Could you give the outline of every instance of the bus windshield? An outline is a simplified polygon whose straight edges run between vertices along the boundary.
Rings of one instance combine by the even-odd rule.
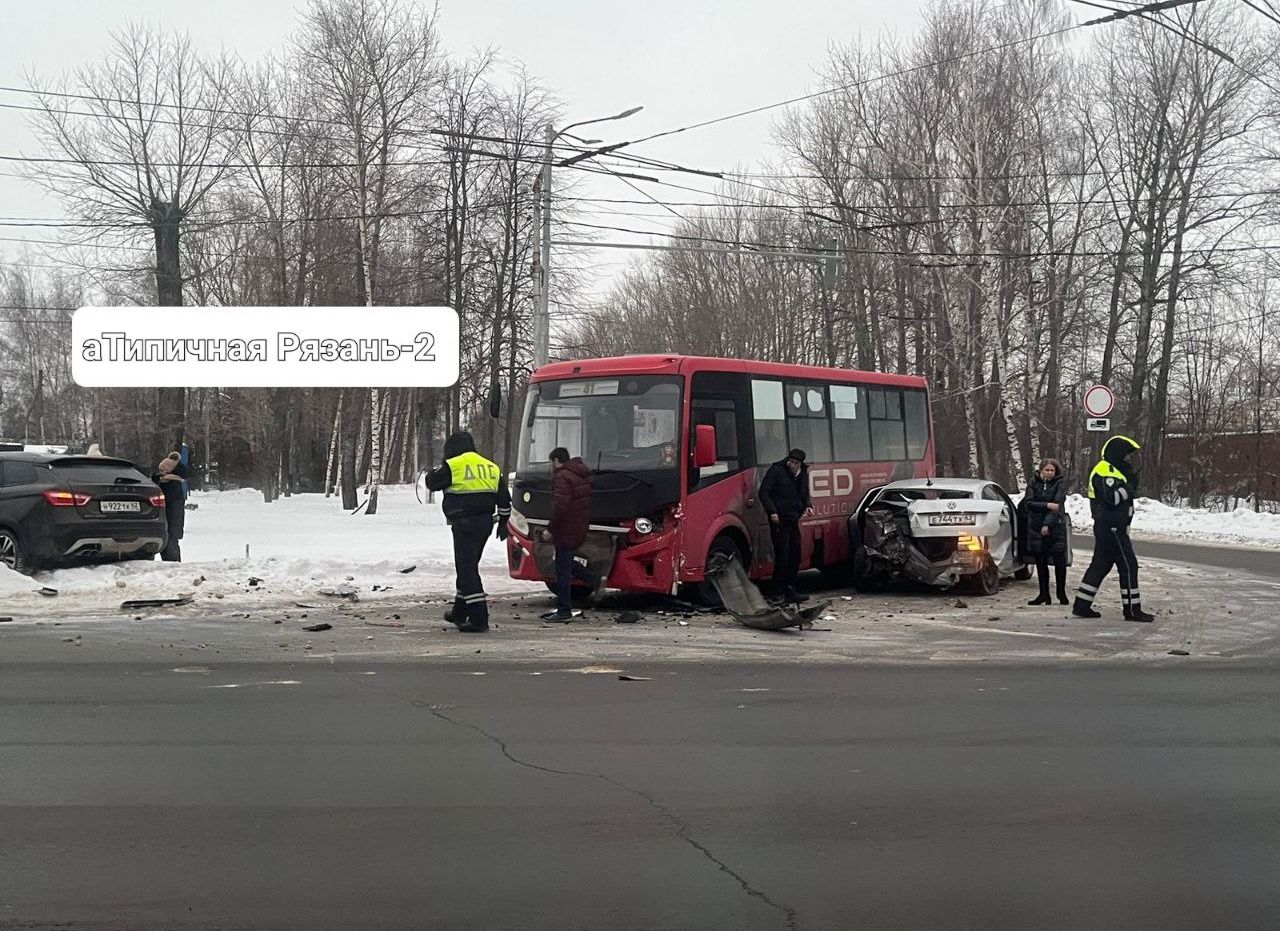
[[[581,456],[591,470],[601,472],[631,472],[675,468],[680,446],[681,379],[655,376],[617,376],[609,377],[534,383],[528,396],[520,446],[518,467],[521,472],[549,469],[549,454],[557,447],[565,447],[571,456]]]

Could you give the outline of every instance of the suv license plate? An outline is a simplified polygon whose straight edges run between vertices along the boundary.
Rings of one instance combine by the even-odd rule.
[[[955,514],[932,514],[927,516],[927,524],[930,526],[971,526],[975,524],[975,515],[966,513],[957,513]]]
[[[140,502],[134,501],[100,501],[100,510],[105,513],[135,513],[140,512],[141,508]]]

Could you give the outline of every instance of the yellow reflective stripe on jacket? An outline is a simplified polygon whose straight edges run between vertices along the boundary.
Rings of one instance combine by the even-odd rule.
[[[1102,460],[1094,467],[1089,476],[1087,492],[1087,498],[1096,498],[1094,482],[1094,477],[1113,478],[1117,478],[1123,481],[1128,481],[1123,473],[1106,460]]]
[[[501,478],[499,466],[475,452],[466,452],[445,461],[451,471],[451,483],[445,492],[453,494],[498,493]]]

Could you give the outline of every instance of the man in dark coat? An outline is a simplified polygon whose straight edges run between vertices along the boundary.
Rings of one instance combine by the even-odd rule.
[[[1129,527],[1133,516],[1137,470],[1128,458],[1140,449],[1139,443],[1129,438],[1117,435],[1109,438],[1104,445],[1101,459],[1091,472],[1088,489],[1092,515],[1095,546],[1092,561],[1084,575],[1075,599],[1072,613],[1077,617],[1097,618],[1102,616],[1092,607],[1098,588],[1113,566],[1117,569],[1125,620],[1147,622],[1154,620],[1153,616],[1143,611],[1138,583],[1138,565],[1129,536]]]
[[[808,597],[797,593],[796,586],[801,557],[800,520],[812,515],[808,470],[805,464],[806,453],[800,449],[791,449],[786,458],[774,463],[767,471],[759,489],[759,498],[769,518],[774,552],[773,583],[777,594],[788,601],[803,602]]]
[[[1057,460],[1046,459],[1026,489],[1022,502],[1026,517],[1026,535],[1025,544],[1027,552],[1035,560],[1039,584],[1039,595],[1028,604],[1033,605],[1051,604],[1048,565],[1050,561],[1054,563],[1057,598],[1061,605],[1069,604],[1066,588],[1067,523],[1065,509],[1067,490],[1066,476]]]
[[[433,491],[444,491],[442,510],[452,530],[456,576],[456,591],[454,604],[444,617],[465,633],[486,632],[489,626],[487,599],[479,569],[479,563],[496,517],[497,525],[496,538],[506,540],[511,507],[509,491],[498,466],[477,453],[473,437],[467,432],[456,432],[445,441],[444,464],[427,475],[426,486]]]
[[[554,544],[556,580],[556,609],[541,616],[544,621],[567,622],[574,616],[572,604],[572,582],[576,577],[597,592],[603,580],[590,574],[577,558],[577,551],[585,542],[590,522],[591,488],[589,469],[580,457],[571,458],[566,448],[557,447],[549,455],[553,470],[551,516],[543,539]]]
[[[173,452],[160,462],[152,478],[164,494],[167,531],[166,543],[160,554],[163,561],[181,562],[180,541],[184,535],[185,523],[185,482],[188,477],[188,471],[181,461],[181,455],[177,452]]]

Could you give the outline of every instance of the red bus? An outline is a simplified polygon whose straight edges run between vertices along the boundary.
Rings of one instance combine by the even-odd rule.
[[[554,579],[552,546],[538,539],[550,516],[551,450],[561,445],[584,460],[592,472],[591,530],[579,556],[614,589],[675,594],[681,585],[702,585],[709,553],[734,547],[755,579],[772,571],[773,555],[768,519],[756,496],[765,469],[795,447],[806,450],[815,515],[802,522],[802,568],[844,568],[850,559],[848,517],[868,490],[893,480],[934,475],[934,449],[926,379],[919,377],[728,359],[668,355],[639,355],[548,364],[531,377],[512,486],[513,508],[507,545],[512,578],[549,582]]]

